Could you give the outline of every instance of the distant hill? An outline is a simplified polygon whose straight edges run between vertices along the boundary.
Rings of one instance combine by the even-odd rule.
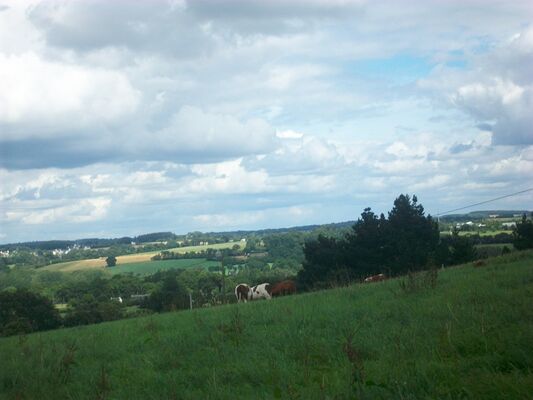
[[[311,232],[317,230],[332,231],[348,229],[357,222],[352,220],[338,223],[318,224],[280,228],[211,232],[191,232],[185,235],[177,235],[171,232],[158,232],[139,235],[134,237],[108,238],[89,238],[73,240],[60,240],[40,241],[12,243],[0,245],[0,250],[11,250],[22,247],[37,250],[65,249],[76,245],[81,247],[88,246],[92,248],[100,248],[120,244],[128,244],[132,242],[139,244],[151,242],[170,240],[177,240],[191,236],[200,235],[203,237],[228,237],[233,239],[245,237],[252,235],[259,236],[297,232]],[[485,211],[474,211],[463,214],[452,214],[441,216],[440,221],[447,222],[478,220],[489,218],[489,215],[497,215],[503,218],[508,218],[525,213],[529,215],[531,211],[519,210],[489,210]]]
[[[224,232],[210,232],[205,234],[210,235],[234,235],[238,236],[240,235],[244,236],[251,235],[255,235],[262,236],[260,235],[278,234],[292,232],[310,232],[319,229],[330,229],[334,230],[338,229],[349,228],[354,225],[356,221],[347,221],[338,223],[322,224],[299,226],[284,228],[277,228],[254,230],[243,230]]]
[[[0,245],[0,250],[12,250],[16,248],[28,248],[34,250],[43,250],[64,249],[71,248],[75,246],[97,248],[108,247],[112,245],[123,244],[130,244],[131,242],[140,243],[168,240],[175,240],[178,236],[171,232],[158,232],[154,233],[145,234],[134,237],[108,238],[89,238],[73,240],[61,240],[39,241],[12,243]]]
[[[245,230],[214,232],[191,232],[185,235],[177,235],[171,232],[159,232],[140,235],[134,237],[108,238],[88,238],[73,240],[61,240],[39,241],[11,243],[0,245],[0,250],[13,250],[17,248],[26,248],[34,250],[47,250],[72,248],[74,246],[97,248],[107,247],[119,244],[129,244],[132,242],[139,244],[158,241],[175,240],[196,236],[209,237],[226,237],[234,239],[245,237],[252,235],[261,236],[275,234],[280,234],[294,232],[310,232],[320,229],[327,231],[332,231],[350,228],[356,221],[345,221],[345,222],[299,226],[284,228],[278,228],[254,230]]]

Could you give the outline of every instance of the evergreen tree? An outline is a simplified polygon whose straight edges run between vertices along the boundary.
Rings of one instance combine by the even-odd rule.
[[[431,216],[425,216],[423,206],[418,203],[416,196],[411,197],[402,194],[394,201],[394,205],[387,218],[382,213],[379,217],[367,207],[348,234],[342,239],[330,238],[320,235],[317,240],[306,242],[304,248],[305,262],[297,278],[303,286],[323,286],[325,282],[337,281],[341,278],[347,280],[358,278],[378,273],[399,274],[411,270],[417,270],[425,268],[435,256],[436,251],[440,250],[439,256],[447,260],[452,257],[448,246],[439,247],[439,235],[438,226]],[[463,258],[468,256],[467,247],[460,249]]]
[[[431,255],[436,249],[439,242],[439,235],[438,226],[431,216],[425,216],[423,206],[417,202],[417,197],[413,195],[412,199],[407,195],[402,194],[395,200],[393,209],[389,212],[387,230],[385,240],[388,247],[387,265],[396,274],[412,270],[417,270],[421,269],[427,265]]]
[[[346,240],[345,253],[346,263],[352,271],[354,275],[361,277],[382,272],[387,259],[388,247],[386,239],[387,226],[388,222],[382,213],[379,219],[369,208],[365,208],[360,218],[354,225],[351,232],[346,235]]]
[[[304,243],[304,250],[305,260],[303,264],[303,269],[298,272],[298,280],[304,287],[321,286],[325,285],[330,277],[336,270],[347,269],[344,261],[343,246],[342,242],[334,238],[329,238],[320,234],[316,240],[310,240]]]
[[[533,248],[533,221],[527,218],[525,213],[523,214],[521,222],[517,223],[513,231],[512,238],[513,236],[512,242],[514,246],[517,250],[523,250]]]

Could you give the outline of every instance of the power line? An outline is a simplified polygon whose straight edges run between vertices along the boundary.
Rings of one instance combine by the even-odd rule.
[[[495,198],[481,202],[454,209],[450,210],[440,213],[436,214],[437,217],[446,214],[458,211],[476,206],[477,206],[485,204],[502,199],[514,196],[531,191],[533,191],[533,188],[529,188],[521,191],[506,195]]]

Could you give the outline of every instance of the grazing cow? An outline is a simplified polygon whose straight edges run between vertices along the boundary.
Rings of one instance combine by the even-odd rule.
[[[486,265],[486,262],[483,260],[477,260],[473,262],[473,266],[477,268],[477,267],[481,267]]]
[[[251,298],[252,292],[250,286],[244,283],[240,284],[238,284],[235,288],[235,294],[238,302],[244,301],[246,304],[247,300],[252,300],[252,296]]]
[[[268,283],[263,283],[258,285],[251,288],[251,300],[264,299],[271,300],[272,297],[271,292],[272,286]]]
[[[364,282],[367,283],[383,281],[387,279],[388,279],[386,275],[379,273],[381,274],[370,276],[364,279]]]
[[[288,295],[295,294],[296,292],[296,288],[295,283],[291,280],[286,280],[276,284],[272,289],[271,293],[272,297]]]

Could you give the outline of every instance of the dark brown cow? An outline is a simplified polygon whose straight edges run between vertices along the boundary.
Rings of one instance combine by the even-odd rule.
[[[389,278],[385,275],[383,274],[380,274],[376,275],[370,276],[364,279],[364,282],[367,283],[383,281]]]
[[[280,296],[295,294],[296,292],[296,288],[295,283],[291,280],[286,280],[276,284],[272,289],[271,293],[273,297]]]

